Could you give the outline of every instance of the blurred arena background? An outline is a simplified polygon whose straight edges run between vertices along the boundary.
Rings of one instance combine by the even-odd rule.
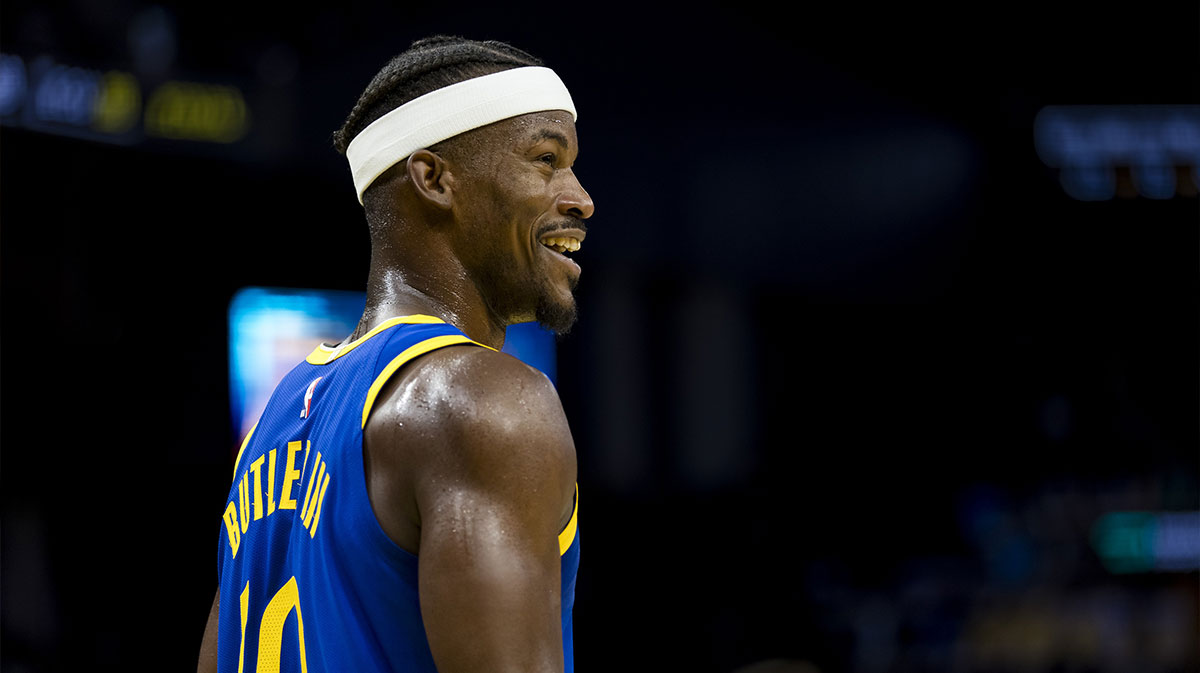
[[[556,379],[580,452],[582,563],[576,610],[577,670],[878,672],[1195,671],[1200,667],[1199,350],[1200,8],[1195,1],[1130,5],[1019,3],[966,8],[724,2],[670,9],[649,3],[536,5],[344,3],[326,7],[248,3],[8,2],[0,8],[0,260],[2,267],[1,667],[6,671],[191,670],[214,587],[219,519],[241,430],[231,411],[231,303],[246,287],[362,291],[368,241],[346,168],[329,139],[375,70],[414,39],[437,32],[507,40],[545,59],[570,86],[580,112],[580,177],[598,206],[581,259],[580,323],[556,348]]]

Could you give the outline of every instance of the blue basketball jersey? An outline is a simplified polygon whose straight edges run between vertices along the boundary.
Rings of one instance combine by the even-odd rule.
[[[368,498],[363,468],[363,429],[376,398],[389,378],[404,364],[425,353],[450,345],[476,344],[456,328],[433,317],[417,315],[390,319],[359,339],[336,348],[321,346],[283,378],[239,451],[219,543],[219,610],[218,657],[220,672],[269,671],[436,672],[418,606],[418,557],[397,546],[379,526]],[[579,557],[576,508],[566,529],[560,533],[562,622],[565,668],[573,671],[572,610]]]

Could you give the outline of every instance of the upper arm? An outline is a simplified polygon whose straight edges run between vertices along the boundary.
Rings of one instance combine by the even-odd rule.
[[[410,486],[420,530],[418,555],[421,611],[438,671],[562,671],[559,533],[570,513],[574,493],[575,457],[569,430],[554,388],[544,376],[513,358],[481,349],[455,348],[430,359],[413,384],[396,386],[382,420],[404,443],[412,480]],[[402,432],[386,419],[401,408],[407,415]],[[428,409],[428,413],[413,418],[412,409]]]
[[[197,673],[216,673],[217,669],[218,619],[219,611],[220,593],[218,588],[213,601],[207,621],[205,631],[203,635],[197,665]]]

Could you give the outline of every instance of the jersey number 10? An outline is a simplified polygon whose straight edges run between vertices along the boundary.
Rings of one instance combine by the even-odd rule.
[[[303,620],[301,612],[298,587],[294,575],[270,600],[261,617],[259,631],[256,673],[279,673],[284,622],[294,607],[296,614],[296,618],[299,658],[302,673],[307,673]],[[241,643],[239,650],[239,661],[238,672],[242,673],[245,659],[245,635],[248,622],[249,596],[250,587],[249,580],[240,596]]]

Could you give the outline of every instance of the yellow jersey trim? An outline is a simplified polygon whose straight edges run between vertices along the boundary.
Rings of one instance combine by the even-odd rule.
[[[233,479],[236,480],[237,476],[237,469],[241,458],[244,452],[247,447],[252,436],[257,427],[257,421],[252,427],[245,437],[241,446],[235,459]]]
[[[461,335],[442,335],[427,339],[411,346],[392,359],[376,378],[369,388],[363,410],[361,427],[364,428],[376,398],[390,377],[402,366],[409,361],[425,353],[448,346],[462,344],[472,344],[490,348]]]
[[[420,314],[392,318],[378,325],[362,336],[350,343],[336,347],[330,347],[320,343],[307,357],[306,361],[311,364],[318,365],[325,365],[353,350],[370,338],[389,328],[398,324],[436,324],[445,323],[441,319],[431,316]]]
[[[578,484],[576,484],[573,511],[572,515],[567,525],[558,537],[560,552],[560,556],[565,555],[571,546],[575,538],[577,527],[578,503]]]

